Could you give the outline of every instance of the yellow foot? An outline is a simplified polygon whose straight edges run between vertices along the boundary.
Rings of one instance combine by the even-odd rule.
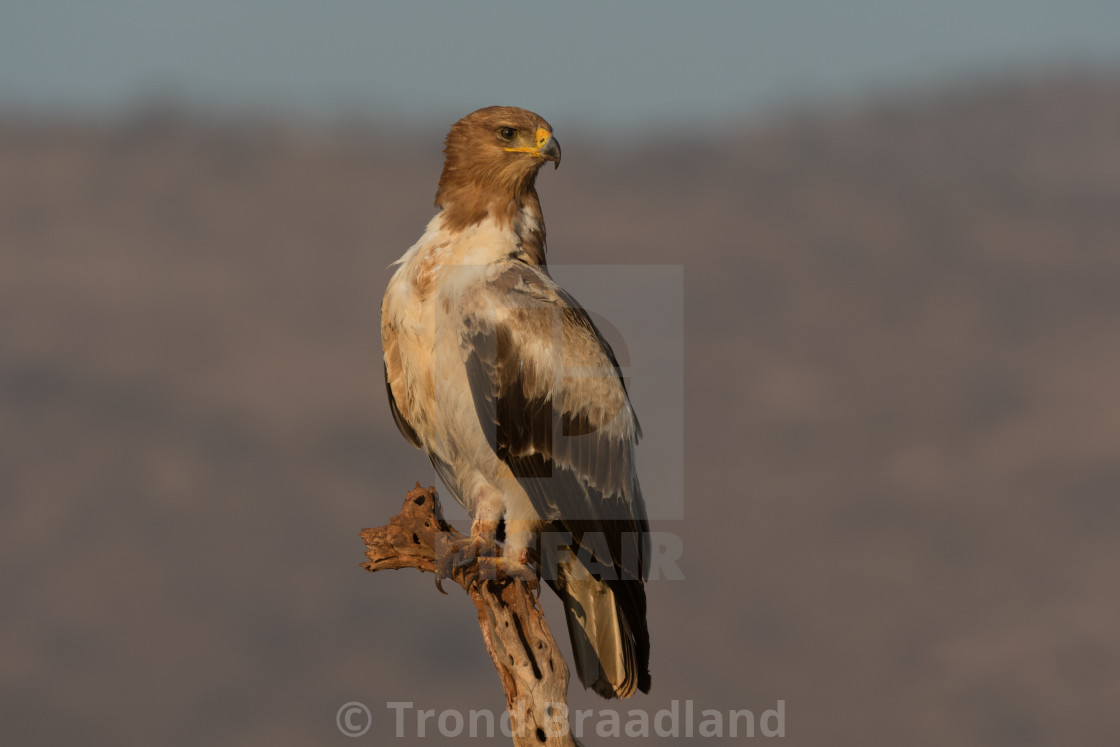
[[[539,591],[539,582],[537,574],[533,567],[521,560],[508,558],[504,557],[480,557],[476,563],[475,581],[482,580],[488,581],[506,579],[526,584],[529,589]]]
[[[437,554],[435,571],[437,588],[443,593],[442,580],[460,578],[463,585],[469,590],[474,584],[484,581],[511,580],[523,583],[539,594],[540,585],[535,569],[522,559],[515,559],[502,556],[500,548],[491,534],[443,543],[437,539]]]
[[[443,579],[454,577],[457,572],[464,575],[468,588],[478,577],[477,564],[480,558],[497,556],[501,551],[492,532],[451,541],[444,535],[437,536],[436,546],[436,586],[441,592],[446,594],[441,584]]]

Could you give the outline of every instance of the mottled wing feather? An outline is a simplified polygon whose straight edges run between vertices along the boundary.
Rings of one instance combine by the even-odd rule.
[[[528,493],[539,515],[557,522],[579,542],[587,531],[603,532],[612,557],[599,560],[617,567],[623,578],[641,578],[647,556],[648,526],[634,467],[634,447],[641,434],[613,352],[579,304],[538,269],[513,262],[465,310],[462,350],[478,416],[493,438],[492,445]]]
[[[612,592],[621,630],[617,647],[585,638],[585,623],[601,635],[603,620],[583,603],[599,604],[600,596],[569,575],[576,569],[542,542],[540,560],[548,582],[564,602],[581,681],[605,697],[628,696],[635,688],[649,692],[649,650],[644,583],[648,569],[649,547],[648,523],[634,467],[634,447],[641,434],[614,354],[581,306],[539,269],[514,262],[485,287],[473,295],[473,305],[464,311],[461,350],[478,416],[496,453],[508,465],[543,520],[542,532],[570,534],[578,561]],[[604,657],[621,656],[625,675]],[[599,660],[596,665],[582,659],[591,650]]]

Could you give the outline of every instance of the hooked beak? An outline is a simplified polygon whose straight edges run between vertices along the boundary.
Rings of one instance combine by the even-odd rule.
[[[511,147],[504,149],[509,152],[520,152],[554,162],[554,168],[558,168],[561,157],[560,145],[549,130],[542,128],[537,128],[535,135],[535,145],[518,147]]]
[[[558,168],[561,158],[561,150],[558,141],[549,133],[542,129],[538,131],[538,143],[540,139],[541,132],[547,133],[547,140],[542,144],[538,144],[538,154],[540,157],[554,162],[554,169]]]

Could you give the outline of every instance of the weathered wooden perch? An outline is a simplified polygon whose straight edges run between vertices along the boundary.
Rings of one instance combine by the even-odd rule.
[[[515,747],[556,747],[577,745],[568,728],[566,697],[569,672],[534,593],[526,584],[504,579],[470,582],[465,568],[455,569],[452,579],[468,592],[477,609],[483,640],[500,678],[506,697]],[[434,488],[422,488],[418,483],[407,495],[400,513],[392,517],[389,524],[375,529],[364,529],[361,535],[367,546],[368,562],[361,565],[369,571],[409,568],[436,573],[437,552],[446,552],[452,541],[464,539],[464,535],[446,523]]]

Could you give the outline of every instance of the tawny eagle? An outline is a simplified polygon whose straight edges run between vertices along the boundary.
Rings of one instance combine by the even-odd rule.
[[[545,228],[534,180],[545,161],[559,165],[561,152],[549,123],[534,113],[516,107],[488,107],[456,121],[445,140],[444,163],[435,201],[439,210],[417,242],[399,259],[382,304],[382,339],[389,403],[398,428],[411,443],[425,450],[444,483],[472,518],[470,550],[474,555],[494,555],[504,572],[515,576],[535,569],[563,600],[579,681],[604,697],[625,697],[650,688],[649,650],[644,583],[649,555],[648,521],[635,469],[634,450],[641,432],[613,352],[584,309],[550,277],[545,260]]]

